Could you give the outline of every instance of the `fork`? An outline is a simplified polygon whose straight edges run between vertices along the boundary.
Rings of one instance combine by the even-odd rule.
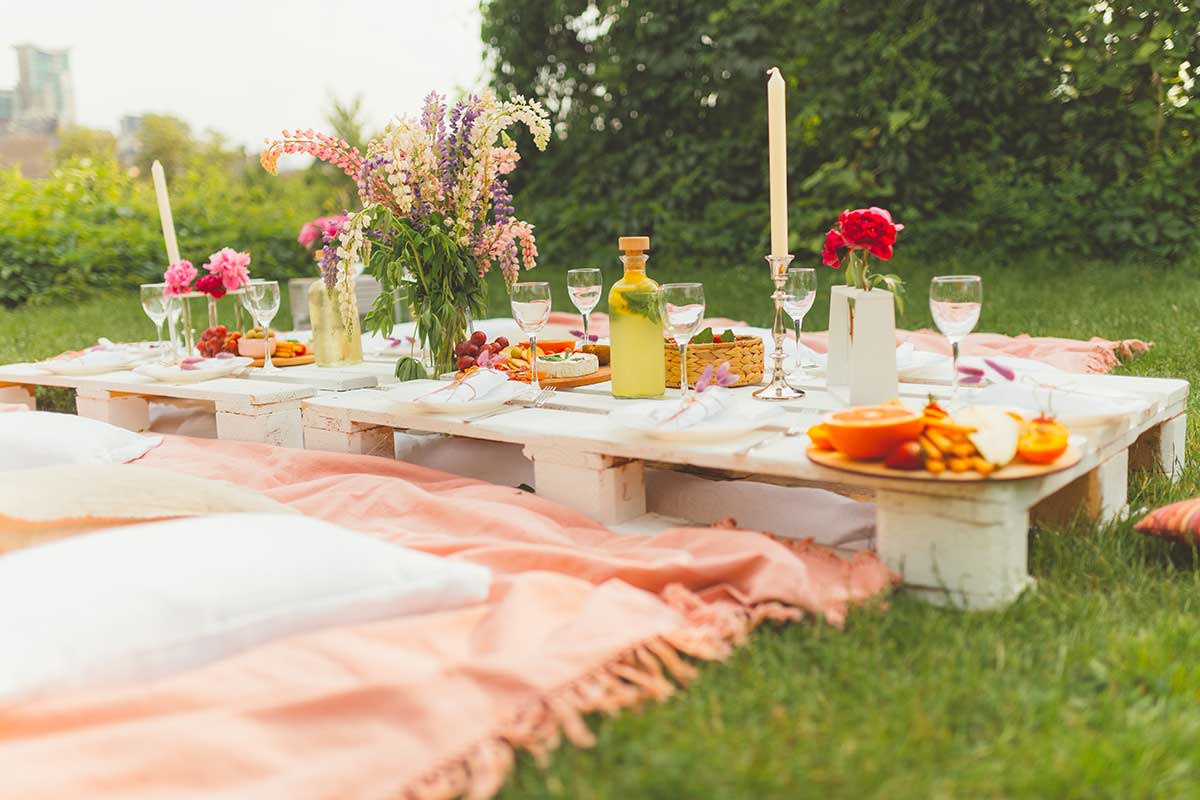
[[[734,453],[735,456],[745,456],[761,446],[775,441],[782,438],[788,438],[793,437],[805,432],[806,426],[797,424],[790,427],[785,430],[775,432],[756,441]]]
[[[556,390],[556,386],[547,386],[542,388],[534,400],[528,403],[515,405],[506,405],[502,407],[486,413],[464,419],[464,422],[470,423],[513,411],[528,408],[540,408],[545,405]]]

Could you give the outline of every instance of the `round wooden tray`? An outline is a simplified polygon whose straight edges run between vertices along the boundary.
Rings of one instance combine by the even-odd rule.
[[[838,452],[811,447],[807,451],[808,459],[816,464],[838,470],[875,477],[905,480],[951,482],[975,482],[1017,480],[1041,477],[1072,467],[1082,459],[1082,452],[1072,444],[1064,454],[1051,464],[1044,465],[1032,464],[1017,460],[987,476],[983,476],[976,472],[953,473],[948,470],[937,475],[924,470],[909,471],[887,468],[882,461],[855,461]]]

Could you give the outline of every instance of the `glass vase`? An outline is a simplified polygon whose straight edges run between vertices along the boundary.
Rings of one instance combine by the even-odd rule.
[[[468,338],[469,312],[466,308],[456,306],[450,316],[445,319],[438,319],[431,310],[414,304],[413,310],[416,321],[416,343],[425,352],[425,365],[435,377],[457,370],[457,358],[454,352],[455,346]]]
[[[218,315],[217,302],[215,297],[209,295],[207,299],[208,319],[208,328],[215,328],[218,324]]]
[[[343,319],[335,291],[327,288],[323,280],[318,279],[310,285],[307,295],[312,332],[310,343],[318,366],[325,367],[339,367],[357,364],[363,362],[361,330],[356,301],[351,315],[353,319],[348,327]],[[350,296],[355,297],[352,283]]]

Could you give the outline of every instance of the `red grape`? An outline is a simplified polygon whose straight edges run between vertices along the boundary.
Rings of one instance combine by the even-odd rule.
[[[510,344],[506,337],[501,336],[496,338],[495,343],[499,345],[501,349],[508,348]]]
[[[482,331],[475,331],[470,338],[471,343],[481,347],[487,342],[487,335]]]
[[[467,342],[460,342],[455,345],[454,352],[455,356],[460,356],[464,354]]]
[[[475,359],[469,355],[461,355],[458,359],[457,363],[458,369],[463,370],[467,369],[475,365]]]
[[[464,349],[464,354],[473,357],[478,356],[481,350],[481,347],[473,342],[468,342]]]

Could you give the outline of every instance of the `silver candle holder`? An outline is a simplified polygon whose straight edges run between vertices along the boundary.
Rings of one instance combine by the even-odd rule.
[[[771,276],[776,289],[772,296],[775,306],[775,316],[772,328],[772,336],[774,344],[772,374],[771,383],[754,392],[754,397],[768,401],[779,401],[797,399],[805,396],[805,392],[788,384],[785,377],[783,364],[785,356],[783,344],[789,330],[783,304],[786,297],[785,287],[789,265],[794,258],[791,254],[771,255],[766,257],[771,269]]]

